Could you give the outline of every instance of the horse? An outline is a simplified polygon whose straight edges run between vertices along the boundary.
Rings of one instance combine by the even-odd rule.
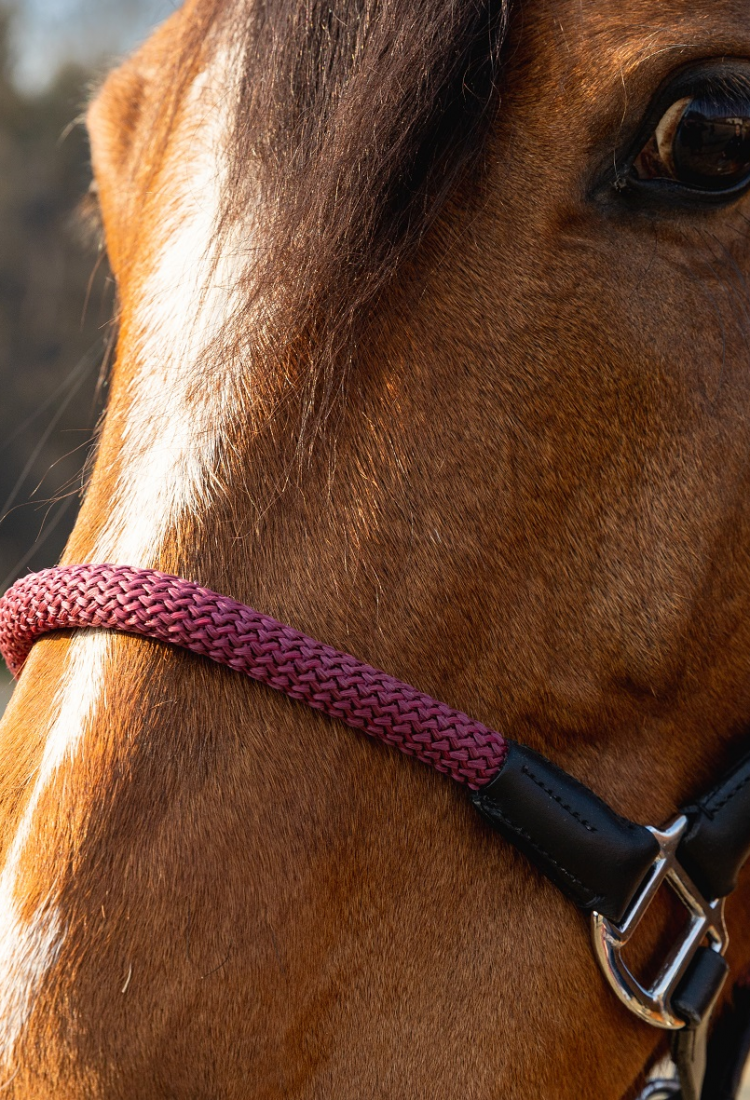
[[[117,291],[118,349],[88,487],[63,563],[111,562],[177,574],[240,600],[399,677],[552,759],[632,820],[661,824],[745,752],[750,703],[750,391],[747,284],[750,91],[750,13],[736,0],[597,0],[188,0],[99,88],[88,110],[97,209]],[[57,632],[35,645],[0,727],[0,1084],[8,1100],[311,1099],[632,1100],[666,1049],[665,1034],[630,1015],[604,984],[590,949],[587,921],[438,774],[250,680],[156,641],[105,632]],[[745,877],[728,902],[730,989],[750,963],[750,885]],[[672,917],[666,909],[633,949],[646,966]]]

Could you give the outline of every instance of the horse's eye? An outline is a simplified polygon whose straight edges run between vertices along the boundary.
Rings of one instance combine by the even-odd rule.
[[[663,114],[654,130],[632,163],[631,174],[638,181],[671,181],[696,194],[718,199],[735,195],[750,183],[750,88],[747,92],[724,89],[707,89],[700,93],[677,98]]]

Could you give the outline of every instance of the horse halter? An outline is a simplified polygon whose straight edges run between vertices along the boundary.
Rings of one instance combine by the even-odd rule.
[[[645,827],[623,818],[584,785],[529,748],[506,739],[484,725],[376,669],[199,585],[154,571],[126,567],[81,565],[47,570],[18,581],[0,601],[0,651],[17,678],[36,639],[52,631],[95,627],[137,635],[181,647],[227,666],[400,749],[467,786],[478,812],[582,909],[591,913],[594,950],[609,984],[621,1001],[644,1022],[673,1032],[672,1049],[680,1084],[652,1082],[641,1099],[680,1096],[682,1100],[720,1100],[703,1089],[709,1020],[727,976],[724,900],[736,887],[738,874],[750,853],[750,753],[706,795],[686,807],[664,828]],[[668,883],[689,913],[689,921],[671,948],[653,984],[644,986],[631,972],[621,954],[663,883]]]

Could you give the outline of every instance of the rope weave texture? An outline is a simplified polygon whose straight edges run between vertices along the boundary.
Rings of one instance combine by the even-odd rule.
[[[19,580],[0,600],[0,652],[17,678],[36,639],[57,629],[100,628],[147,637],[180,647],[229,667],[401,750],[473,789],[479,789],[493,779],[505,761],[506,747],[503,737],[482,724],[378,670],[253,610],[245,605],[187,581],[155,571],[105,565],[82,565],[44,570]]]

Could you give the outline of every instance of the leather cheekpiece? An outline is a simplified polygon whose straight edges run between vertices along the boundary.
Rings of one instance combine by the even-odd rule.
[[[486,820],[521,851],[564,893],[584,910],[594,910],[618,923],[659,852],[658,842],[647,829],[616,814],[608,805],[585,786],[528,747],[508,741],[508,755],[502,768],[490,783],[472,795],[473,803]]]
[[[713,790],[682,811],[689,817],[690,825],[678,849],[678,858],[697,886],[708,900],[726,896],[735,889],[739,872],[750,854],[750,753],[712,789]]]

